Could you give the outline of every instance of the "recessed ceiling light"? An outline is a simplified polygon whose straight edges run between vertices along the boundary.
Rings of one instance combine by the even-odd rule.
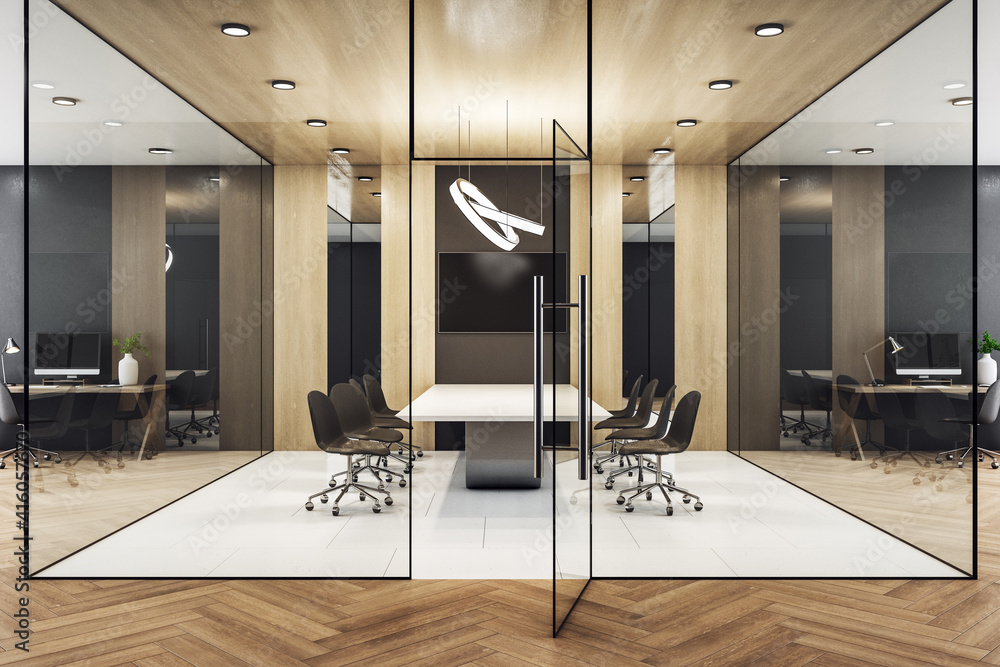
[[[239,37],[244,37],[250,35],[250,30],[248,26],[237,23],[224,23],[221,28],[222,33],[228,36]]]
[[[755,35],[763,37],[768,37],[780,35],[784,32],[784,26],[780,23],[767,23],[756,26],[755,31]]]
[[[786,182],[790,180],[790,177],[784,176],[780,176],[779,178],[779,182]]]
[[[31,84],[34,88],[46,90],[50,90],[55,88],[54,84],[44,81],[36,81]]]
[[[334,148],[330,151],[335,154],[346,155],[350,153],[350,150],[346,148]]]
[[[161,155],[172,154],[174,150],[167,148],[158,147],[148,148],[148,153],[156,155]]]
[[[367,176],[361,176],[356,179],[360,182],[371,182],[373,181],[373,177]]]
[[[380,198],[381,198],[382,194],[381,192],[374,192],[372,193],[371,193],[373,197]]]
[[[288,80],[273,80],[271,83],[272,87],[279,90],[291,90],[295,88],[295,82]]]
[[[825,150],[825,153],[830,155],[842,153],[842,149],[836,148],[832,148],[830,149]]]
[[[943,85],[943,89],[948,90],[960,89],[966,86],[966,83],[959,81],[954,81],[952,82],[948,82]]]
[[[628,192],[623,192],[622,194],[622,198],[631,196],[632,193]]]
[[[642,182],[646,179],[645,178],[644,176],[631,176],[630,178],[629,176],[629,181],[634,182]]]
[[[697,125],[697,120],[693,119],[683,119],[676,122],[678,127],[692,127]]]
[[[64,106],[74,106],[77,104],[78,100],[74,98],[68,97],[53,97],[52,102],[57,105]]]
[[[121,127],[124,125],[123,121],[118,120],[114,119],[110,119],[109,120],[105,120],[102,124],[108,127]]]
[[[325,127],[328,123],[324,120],[320,119],[306,119],[306,124],[311,127]]]
[[[860,155],[866,155],[874,153],[874,149],[869,147],[864,148],[859,148],[853,149],[853,153]]]
[[[953,106],[967,106],[973,104],[973,97],[960,97],[950,100]]]
[[[663,147],[659,147],[652,150],[653,154],[661,155],[668,154],[672,153],[672,149]]]
[[[894,121],[890,120],[881,120],[874,123],[875,127],[888,127],[894,125]]]
[[[733,87],[733,82],[730,80],[717,80],[709,82],[709,88],[713,90],[722,90],[729,89]]]

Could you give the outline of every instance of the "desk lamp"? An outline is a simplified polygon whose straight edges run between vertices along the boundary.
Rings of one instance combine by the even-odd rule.
[[[893,337],[889,336],[867,350],[863,354],[866,364],[868,370],[872,380],[871,386],[876,387],[883,386],[885,385],[884,381],[875,378],[867,355],[870,352],[881,346],[888,341],[892,347],[891,354],[895,354],[901,351],[903,348]]]
[[[20,348],[13,339],[9,337],[0,356],[0,367],[2,367],[3,379],[4,384],[7,385],[5,369],[5,363],[4,359],[7,354],[14,354],[20,352]]]

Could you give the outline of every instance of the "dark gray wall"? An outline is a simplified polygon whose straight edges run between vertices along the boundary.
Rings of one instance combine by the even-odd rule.
[[[781,366],[786,369],[832,369],[832,236],[825,235],[781,235],[780,240],[780,291],[798,297],[780,317],[780,354]]]
[[[635,380],[640,374],[644,376],[644,383],[654,378],[659,380],[659,395],[664,395],[674,382],[674,244],[665,242],[647,243],[623,243],[623,365],[629,376],[623,387],[623,396],[628,395]]]
[[[439,383],[530,383],[532,379],[531,333],[437,333],[436,338],[436,358],[435,379]],[[547,168],[542,176],[539,167],[498,167],[473,165],[471,179],[467,169],[462,169],[461,176],[470,180],[502,210],[533,220],[539,220],[539,182],[550,183],[552,171]],[[436,171],[435,226],[436,255],[442,252],[502,252],[474,228],[456,207],[447,189],[459,175],[457,167],[438,167]],[[513,252],[552,252],[554,248],[554,226],[548,218],[551,214],[551,191],[543,195],[541,203],[545,206],[546,233],[542,237],[519,231],[520,243]],[[557,373],[559,381],[568,381],[568,368],[560,368]],[[550,364],[545,364],[546,377],[550,376]],[[546,348],[550,349],[551,338],[546,335]],[[566,240],[559,238],[560,250]],[[532,304],[526,303],[525,308],[530,309]]]
[[[22,383],[24,379],[25,352],[27,343],[24,316],[24,189],[23,168],[18,166],[0,166],[0,346],[6,343],[7,337],[12,337],[23,348],[21,353],[6,355],[4,362],[7,373],[7,381],[11,383]]]
[[[29,167],[28,203],[29,248],[28,269],[28,331],[77,331],[109,333],[111,302],[116,285],[131,279],[127,276],[112,276],[110,270],[111,232],[111,167],[81,167],[57,173],[50,166]],[[110,337],[106,334],[102,351],[102,373],[96,381],[109,381],[111,377]]]
[[[977,211],[978,239],[978,259],[977,263],[978,293],[978,321],[975,328],[977,332],[988,331],[995,337],[1000,334],[1000,283],[1000,166],[985,166],[978,169],[978,207]],[[978,430],[981,445],[995,451],[1000,449],[1000,419],[989,426],[981,426]]]
[[[328,385],[347,381],[352,377],[360,381],[364,374],[376,374],[381,341],[381,249],[379,243],[352,243],[330,242],[329,247],[328,278]]]
[[[219,235],[183,235],[183,225],[176,225],[181,234],[170,234],[165,237],[174,254],[173,264],[166,274],[165,294],[166,312],[166,368],[179,370],[212,368],[219,366],[219,306],[220,292],[219,269]]]

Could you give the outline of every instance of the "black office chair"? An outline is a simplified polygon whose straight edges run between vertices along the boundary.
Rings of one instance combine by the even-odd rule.
[[[34,468],[39,466],[39,455],[46,461],[51,460],[58,464],[62,461],[58,452],[30,446],[31,441],[55,440],[64,436],[68,430],[73,407],[75,394],[71,391],[53,398],[40,399],[38,403],[44,402],[58,401],[58,406],[51,418],[34,418],[28,425],[21,415],[6,384],[0,382],[0,420],[6,424],[20,426],[21,430],[17,436],[18,448],[8,451],[0,460],[0,468],[6,467],[6,459],[12,456],[20,455],[24,464],[31,460]],[[30,426],[30,430],[26,432],[23,427]]]
[[[865,394],[860,391],[852,391],[849,387],[860,389],[862,385],[850,376],[841,374],[837,378],[835,390],[840,408],[848,418],[865,421],[866,426],[865,433],[865,439],[859,444],[853,444],[851,452],[851,460],[857,460],[859,451],[864,445],[869,444],[876,448],[881,454],[886,451],[885,446],[871,439],[871,422],[880,419],[879,414],[872,408]],[[854,408],[850,407],[854,401]],[[854,397],[858,399],[855,403]]]
[[[823,442],[832,437],[832,424],[831,415],[833,406],[832,391],[832,383],[828,381],[821,381],[809,375],[807,371],[801,370],[802,378],[806,391],[809,406],[811,410],[825,412],[826,416],[825,426],[804,435],[801,441],[807,446],[811,444],[811,439],[819,436]]]
[[[374,421],[364,396],[354,387],[347,383],[338,383],[331,388],[328,398],[334,405],[344,432],[350,438],[381,443],[389,447],[402,441],[404,435],[397,430],[378,427]],[[369,456],[364,465],[353,462],[354,467],[352,479],[357,482],[359,472],[368,470],[378,479],[381,487],[381,475],[386,474],[386,482],[391,483],[394,475],[399,475],[399,486],[406,487],[405,477],[401,474],[381,465],[381,460],[372,461]],[[404,465],[403,473],[409,473],[412,464],[388,453],[380,455],[379,459],[386,460],[390,458],[402,461]]]
[[[177,446],[183,446],[186,434],[182,428],[186,424],[170,427],[170,412],[175,411],[186,410],[190,404],[195,378],[195,373],[191,370],[181,372],[175,379],[167,381],[166,435],[177,438]]]
[[[388,406],[380,383],[373,375],[367,374],[363,376],[364,385],[363,391],[376,425],[385,428],[412,430],[412,425],[398,416],[400,410],[394,410]],[[409,450],[411,461],[415,457],[423,457],[423,451],[421,447],[411,443],[399,442],[400,454],[403,448]]]
[[[629,418],[634,416],[636,409],[643,376],[641,374],[633,385],[627,402],[625,407],[621,409],[608,411],[611,419]],[[596,450],[609,446],[614,448],[615,442],[609,438],[599,443],[592,445],[591,449],[593,461],[596,457]],[[599,466],[595,461],[595,469]]]
[[[75,420],[70,420],[69,428],[84,431],[85,437],[85,451],[68,465],[75,465],[88,456],[94,459],[97,463],[106,473],[110,473],[110,465],[103,454],[113,446],[110,444],[95,451],[91,449],[90,438],[91,430],[105,429],[111,426],[120,400],[120,394],[116,391],[103,391],[95,395],[86,396],[92,399],[89,412],[86,416]],[[124,463],[119,451],[117,458],[117,468],[124,468]],[[83,402],[78,400],[77,405]]]
[[[123,422],[123,433],[122,438],[118,443],[118,453],[121,454],[125,447],[129,447],[130,453],[134,453],[135,449],[142,444],[132,440],[130,429],[130,423],[135,420],[144,420],[154,400],[155,386],[158,376],[154,373],[145,381],[142,392],[135,396],[135,403],[132,409],[117,411],[114,416],[114,420]],[[151,459],[154,453],[152,450],[145,452],[146,459]]]
[[[665,498],[667,516],[674,514],[669,491],[683,494],[682,501],[689,504],[692,498],[696,501],[693,508],[697,511],[701,511],[703,507],[700,497],[686,489],[676,486],[672,477],[665,480],[662,465],[662,457],[671,454],[678,454],[687,450],[691,443],[701,397],[700,392],[692,391],[680,399],[666,435],[658,439],[638,440],[626,443],[620,447],[621,454],[641,457],[647,455],[656,456],[656,477],[654,482],[646,484],[641,483],[637,486],[621,491],[616,500],[619,505],[624,504],[627,512],[634,511],[633,501],[638,497],[644,495],[647,501],[652,499],[654,489],[659,489]]]
[[[821,426],[807,422],[804,412],[805,407],[809,405],[809,397],[805,377],[793,376],[787,369],[781,368],[779,385],[782,404],[781,414],[784,418],[781,425],[781,432],[784,437],[791,437],[798,436],[804,444],[809,444],[809,439],[823,430]],[[784,403],[790,403],[797,406],[800,414],[797,419],[788,418],[784,414],[783,407]],[[800,431],[804,433],[800,436],[798,435]]]
[[[611,417],[603,420],[594,426],[594,430],[608,430],[615,431],[630,428],[641,428],[646,426],[652,413],[653,404],[658,383],[658,379],[653,379],[645,386],[640,397],[634,415],[626,417]],[[618,458],[620,467],[625,467],[626,463],[631,464],[631,457],[619,457],[619,446],[618,441],[612,441],[611,451],[605,456],[594,461],[593,465],[598,474],[603,474],[603,465]]]
[[[327,488],[310,496],[305,504],[305,509],[311,512],[314,508],[313,499],[319,497],[321,503],[327,503],[329,499],[328,493],[339,488],[335,478],[341,474],[347,475],[352,470],[355,456],[362,456],[368,459],[385,455],[388,451],[387,445],[373,441],[364,441],[350,438],[345,434],[334,405],[325,394],[319,391],[311,391],[307,397],[308,405],[315,439],[318,447],[329,453],[341,454],[347,457],[347,469],[342,473],[338,473],[332,477]],[[339,502],[349,490],[354,489],[359,492],[359,499],[363,501],[370,496],[373,501],[372,511],[378,514],[381,510],[377,494],[384,494],[384,504],[391,506],[394,502],[390,494],[381,483],[377,489],[358,483],[355,475],[353,481],[345,481],[331,507],[332,514],[336,516],[340,514]]]
[[[653,426],[647,427],[632,428],[615,431],[609,437],[621,443],[643,440],[657,440],[663,438],[668,431],[675,393],[677,385],[673,385],[668,391],[661,403],[657,418]],[[638,470],[638,480],[641,484],[643,477],[643,468],[648,467],[655,472],[656,466],[639,455],[635,465],[628,468],[622,468],[609,474],[605,483],[605,489],[612,489],[616,478],[625,472],[632,477],[632,471]]]
[[[218,409],[218,405],[220,394],[220,374],[217,366],[209,371],[214,373],[214,385],[208,402],[212,408],[212,415],[198,420],[199,425],[206,431],[218,435],[220,431],[221,424]]]
[[[898,393],[884,390],[875,392],[876,405],[880,416],[885,426],[905,432],[905,450],[895,450],[891,453],[884,453],[878,458],[872,460],[869,467],[876,469],[880,460],[885,464],[884,471],[887,475],[891,472],[891,468],[897,465],[898,461],[907,456],[922,467],[926,467],[930,463],[922,461],[911,451],[910,438],[911,431],[923,429],[917,418],[912,418],[907,416],[899,399]]]
[[[190,438],[192,444],[197,443],[198,437],[211,438],[214,432],[212,428],[206,427],[202,420],[196,418],[195,411],[199,409],[208,408],[211,403],[213,393],[217,386],[218,367],[215,367],[200,376],[196,374],[193,380],[187,403],[184,408],[190,411],[190,417],[187,423],[174,429],[180,434],[179,439],[182,445],[185,438]]]
[[[967,418],[959,419],[953,404],[944,393],[929,389],[915,394],[917,418],[922,429],[930,436],[935,439],[953,443],[956,447],[940,453],[934,458],[936,463],[943,463],[943,455],[949,460],[953,460],[954,456],[951,452],[962,451],[967,446],[959,443],[969,443],[971,438],[971,420]],[[957,464],[959,468],[964,467],[964,461],[960,459]]]
[[[1000,380],[991,384],[985,395],[976,420],[979,425],[989,425],[996,421],[1000,412]],[[984,454],[989,455],[992,460],[991,467],[995,469],[1000,469],[1000,463],[997,458],[999,453],[976,446],[979,463],[984,461]],[[964,449],[960,447],[937,454],[936,463],[942,463],[941,458],[943,454],[948,460],[954,460],[954,454]],[[972,420],[959,417],[945,417],[942,421],[972,426]],[[973,448],[971,444],[965,448],[959,459],[958,467],[963,467],[965,458]]]

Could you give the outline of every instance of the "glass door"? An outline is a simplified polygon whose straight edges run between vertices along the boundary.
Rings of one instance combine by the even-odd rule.
[[[536,411],[535,442],[544,442],[544,453],[536,446],[536,474],[541,474],[544,454],[553,473],[553,637],[557,634],[591,578],[591,491],[588,479],[590,436],[590,316],[589,301],[591,182],[589,156],[553,121],[552,215],[552,288],[546,290],[543,277],[536,278],[535,303],[534,371]],[[545,376],[544,390],[538,390]]]

